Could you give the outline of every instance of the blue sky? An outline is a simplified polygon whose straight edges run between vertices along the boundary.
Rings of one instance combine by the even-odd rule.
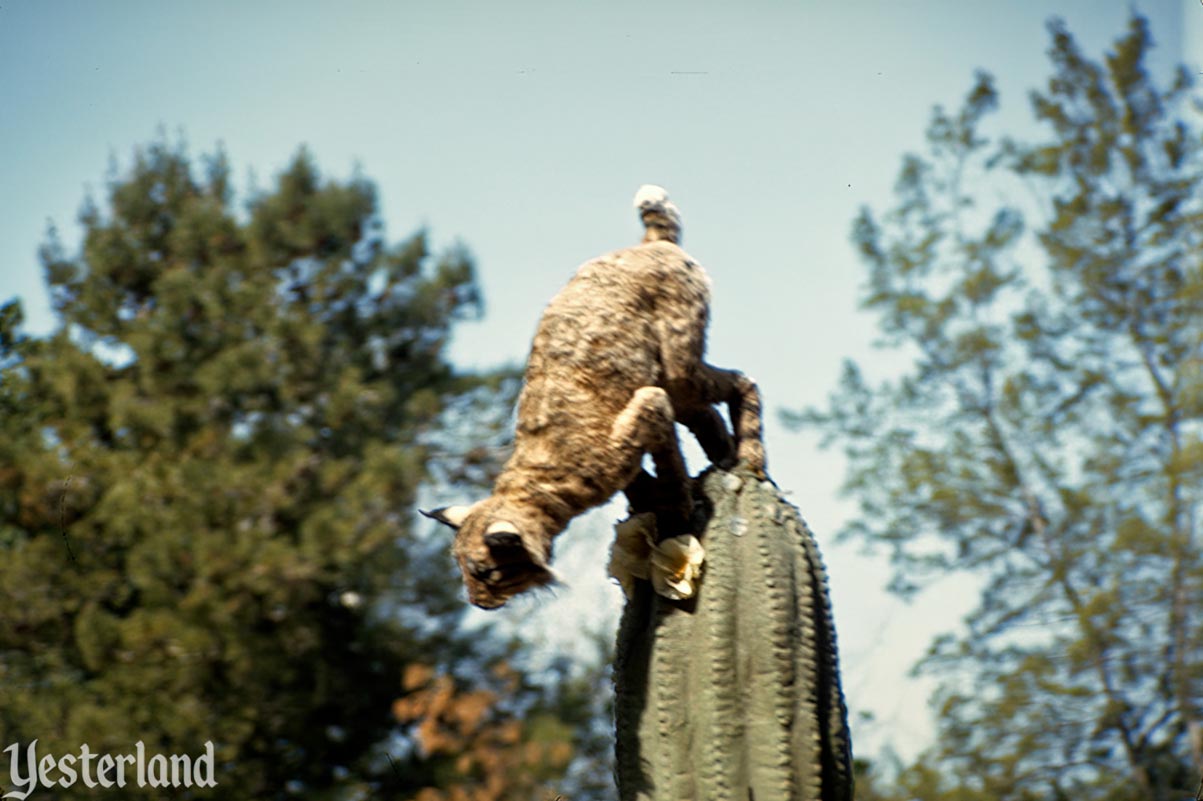
[[[871,352],[874,320],[856,310],[863,271],[849,242],[849,226],[860,205],[885,206],[903,153],[918,148],[932,104],[957,105],[979,67],[995,74],[1003,101],[995,129],[1021,133],[1030,125],[1025,93],[1047,79],[1045,19],[1062,15],[1086,51],[1096,56],[1120,33],[1131,7],[1151,17],[1159,70],[1187,58],[1203,65],[1203,4],[1196,0],[969,3],[805,2],[392,2],[0,2],[0,300],[20,295],[33,333],[52,329],[35,252],[51,219],[71,243],[78,235],[74,216],[88,190],[101,197],[110,160],[125,166],[135,145],[153,140],[160,126],[199,155],[223,144],[244,187],[253,173],[264,187],[303,143],[330,177],[346,178],[357,167],[378,185],[388,233],[397,240],[426,225],[437,245],[465,242],[477,259],[488,316],[458,331],[452,354],[465,367],[521,361],[541,308],[584,259],[635,242],[641,231],[629,203],[640,183],[666,185],[685,218],[684,246],[710,270],[715,285],[711,361],[757,377],[773,417],[767,428],[770,469],[821,539],[829,568],[857,749],[867,753],[888,742],[909,754],[930,735],[925,684],[905,676],[934,633],[954,626],[973,600],[973,582],[952,576],[907,606],[881,592],[887,573],[882,560],[830,542],[853,508],[837,496],[843,462],[775,422],[776,409],[823,403],[846,356],[890,370],[889,359]],[[594,621],[617,610],[621,594],[603,578],[609,524],[621,511],[612,507],[575,524],[559,545],[561,569],[576,578],[555,603],[510,613],[552,648],[574,647],[564,619]]]

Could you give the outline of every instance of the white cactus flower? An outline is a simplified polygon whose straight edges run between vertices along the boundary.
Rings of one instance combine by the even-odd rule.
[[[706,553],[700,542],[692,535],[683,535],[668,539],[653,547],[651,555],[651,578],[655,591],[659,594],[674,600],[681,600],[693,597]]]

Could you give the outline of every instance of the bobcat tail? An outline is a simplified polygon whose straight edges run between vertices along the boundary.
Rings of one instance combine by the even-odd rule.
[[[648,242],[664,240],[679,244],[681,234],[681,215],[676,206],[669,200],[667,191],[660,186],[648,184],[640,187],[634,199],[634,205],[646,229],[643,241]]]

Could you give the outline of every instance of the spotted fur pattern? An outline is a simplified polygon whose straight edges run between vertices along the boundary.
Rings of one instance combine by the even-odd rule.
[[[651,454],[660,486],[674,488],[683,521],[689,514],[688,480],[673,422],[680,422],[692,431],[713,463],[729,466],[734,455],[751,472],[763,477],[765,465],[759,392],[753,381],[738,371],[717,368],[704,361],[711,284],[704,270],[679,246],[680,214],[659,187],[643,187],[635,203],[648,232],[642,244],[587,262],[546,308],[533,341],[519,402],[514,452],[497,479],[491,496],[473,505],[443,508],[426,514],[457,529],[453,550],[464,577],[470,602],[484,608],[497,608],[516,594],[555,581],[549,566],[553,540],[573,517],[610,499],[640,477],[643,455]],[[725,402],[735,429],[734,442],[715,406]]]

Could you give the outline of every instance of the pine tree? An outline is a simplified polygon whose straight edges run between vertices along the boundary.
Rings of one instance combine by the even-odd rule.
[[[207,158],[198,171],[182,148],[161,141],[139,151],[129,172],[111,177],[105,203],[84,205],[82,249],[70,255],[53,234],[41,253],[59,328],[44,339],[23,335],[19,303],[0,309],[0,739],[26,746],[36,738],[40,754],[129,753],[142,740],[148,753],[199,754],[210,740],[216,748],[217,788],[177,794],[216,799],[409,797],[444,787],[474,798],[529,798],[529,783],[422,748],[420,732],[440,724],[402,711],[432,681],[449,693],[439,710],[474,708],[474,728],[504,761],[529,749],[530,732],[516,716],[533,687],[501,669],[506,646],[464,632],[458,580],[443,540],[428,541],[414,521],[415,493],[431,476],[458,481],[488,471],[488,458],[454,444],[481,440],[509,411],[502,376],[459,375],[444,353],[452,325],[481,311],[471,259],[462,247],[433,255],[423,231],[394,246],[384,239],[374,187],[361,177],[342,183],[323,180],[310,156],[300,152],[271,188],[236,209],[224,156]],[[449,410],[478,407],[483,416],[471,432],[447,430]],[[79,780],[74,787],[38,789],[41,798],[93,797]],[[557,761],[535,778],[558,774],[575,739],[561,732]],[[126,786],[120,798],[162,797],[164,791]]]
[[[843,446],[849,461],[848,491],[861,505],[845,535],[888,548],[897,567],[894,588],[904,594],[951,570],[979,573],[985,588],[963,634],[936,641],[922,668],[940,677],[938,746],[902,776],[907,798],[1171,799],[1193,794],[1203,770],[1203,558],[1200,527],[1203,492],[1203,143],[1188,123],[1192,76],[1181,68],[1165,88],[1150,73],[1148,23],[1137,15],[1101,63],[1084,55],[1062,22],[1050,23],[1052,78],[1030,98],[1043,134],[1034,141],[988,137],[987,116],[999,102],[990,76],[981,73],[960,112],[935,111],[927,133],[928,153],[907,157],[896,187],[896,205],[884,213],[862,212],[853,236],[870,271],[865,306],[878,314],[884,342],[906,367],[900,376],[876,383],[850,362],[828,408],[800,416]]]

